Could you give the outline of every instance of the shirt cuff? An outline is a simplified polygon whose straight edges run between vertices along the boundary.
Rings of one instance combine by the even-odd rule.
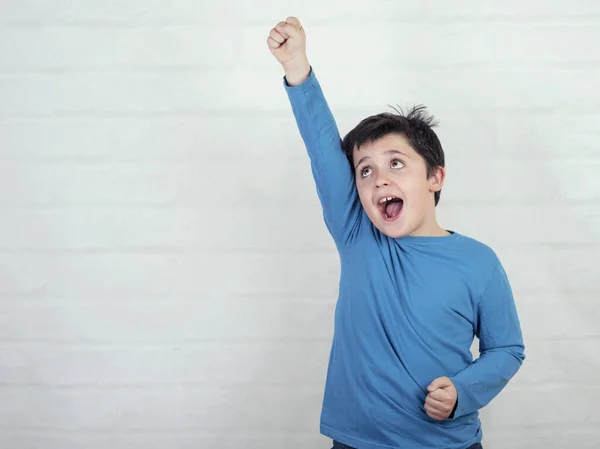
[[[312,66],[310,66],[310,70],[308,78],[301,83],[297,85],[293,86],[289,85],[285,76],[283,76],[283,83],[285,88],[289,94],[297,93],[302,93],[313,87],[318,87],[318,82],[314,73]]]

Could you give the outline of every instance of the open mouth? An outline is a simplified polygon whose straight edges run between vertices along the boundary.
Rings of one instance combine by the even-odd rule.
[[[384,220],[389,221],[393,221],[397,219],[400,214],[403,207],[403,200],[394,196],[389,196],[380,199],[378,206],[380,212]]]

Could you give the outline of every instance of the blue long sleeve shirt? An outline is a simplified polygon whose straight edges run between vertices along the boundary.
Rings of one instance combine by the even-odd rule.
[[[320,428],[322,434],[358,449],[462,449],[481,441],[483,434],[478,414],[506,385],[519,369],[525,357],[522,334],[511,288],[504,269],[494,251],[484,244],[456,232],[446,236],[409,236],[393,239],[379,232],[364,212],[356,191],[353,172],[342,150],[339,131],[312,67],[309,78],[298,86],[291,86],[283,79],[297,125],[307,150],[326,226],[334,240],[340,257],[341,272],[334,324],[334,333],[327,373]],[[424,408],[428,385],[440,376],[448,376],[457,388],[458,400],[453,416],[443,421],[431,419]],[[479,338],[480,356],[474,361],[470,350],[475,336]]]

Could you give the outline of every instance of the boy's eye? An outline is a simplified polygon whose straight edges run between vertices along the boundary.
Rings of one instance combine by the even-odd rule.
[[[400,160],[396,159],[392,161],[391,167],[394,168],[401,168],[405,165]]]
[[[368,176],[370,174],[370,170],[372,170],[368,167],[364,167],[360,172],[361,172],[361,176],[364,177]]]

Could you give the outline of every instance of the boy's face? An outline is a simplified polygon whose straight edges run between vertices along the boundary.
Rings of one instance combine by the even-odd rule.
[[[389,134],[372,143],[365,143],[359,150],[355,148],[353,154],[357,190],[364,209],[372,222],[381,232],[390,237],[396,238],[408,235],[427,235],[436,224],[435,217],[434,193],[442,188],[445,172],[440,166],[428,179],[425,161],[410,145],[403,135]]]

